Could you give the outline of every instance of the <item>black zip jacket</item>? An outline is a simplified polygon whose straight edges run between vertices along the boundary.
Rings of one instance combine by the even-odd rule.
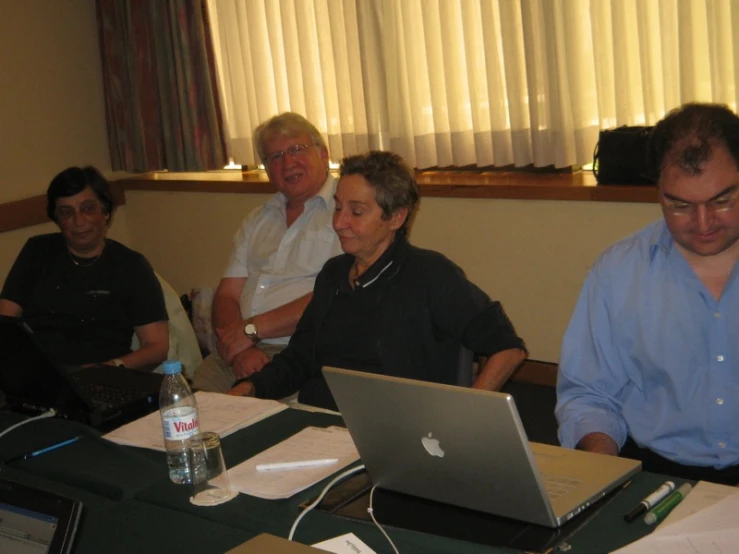
[[[525,350],[524,342],[518,336],[499,302],[493,301],[480,289],[468,280],[460,268],[440,253],[413,247],[404,236],[397,236],[394,251],[394,260],[388,278],[382,281],[374,328],[383,374],[447,384],[457,384],[460,344],[478,354],[490,356],[500,351],[515,348]],[[341,283],[346,281],[355,258],[347,253],[328,260],[317,277],[312,299],[300,320],[287,348],[260,371],[250,377],[258,398],[281,398],[301,390],[300,402],[337,409],[320,370],[324,363],[318,346],[321,327]]]

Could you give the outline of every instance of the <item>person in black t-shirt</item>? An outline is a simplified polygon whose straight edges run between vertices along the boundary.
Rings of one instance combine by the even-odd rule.
[[[22,317],[33,329],[47,352],[59,363],[80,365],[98,363],[123,366],[133,369],[153,369],[166,359],[169,343],[167,316],[161,286],[151,266],[144,256],[111,239],[106,238],[114,206],[108,183],[94,167],[69,167],[52,180],[47,191],[47,214],[59,227],[61,232],[33,237],[25,244],[8,275],[0,295],[0,315]],[[142,347],[131,352],[131,340],[135,332]]]

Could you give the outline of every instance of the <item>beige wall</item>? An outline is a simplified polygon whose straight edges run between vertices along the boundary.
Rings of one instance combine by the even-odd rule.
[[[94,165],[106,172],[110,171],[94,1],[12,0],[0,2],[0,202],[7,202],[44,193],[51,177],[69,165]],[[0,234],[0,283],[3,279],[27,237],[57,229],[51,223]],[[112,237],[127,240],[125,213],[120,213]]]
[[[466,270],[470,278],[495,298],[501,300],[519,332],[526,340],[533,359],[557,362],[562,337],[587,270],[601,251],[611,243],[637,230],[660,216],[658,205],[648,204],[423,198],[411,235],[413,244],[443,252]],[[128,192],[127,216],[133,244],[148,257],[156,269],[181,293],[193,287],[213,287],[217,285],[231,249],[233,235],[245,214],[267,199],[267,195],[147,192]]]

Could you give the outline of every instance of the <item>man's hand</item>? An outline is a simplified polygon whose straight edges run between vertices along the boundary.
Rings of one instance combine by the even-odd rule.
[[[250,338],[245,335],[244,330],[244,324],[241,319],[224,327],[216,328],[215,330],[217,338],[217,350],[222,359],[229,365],[233,365],[235,356],[244,351],[251,348],[254,344]]]
[[[248,382],[243,382],[229,390],[226,394],[236,396],[249,396],[253,397],[255,393],[254,387],[252,383]]]
[[[578,449],[601,454],[618,456],[618,444],[609,435],[599,432],[595,432],[593,433],[589,433],[580,440],[576,447]]]
[[[233,358],[232,365],[232,369],[235,376],[239,379],[247,377],[260,370],[269,362],[269,358],[263,351],[256,347],[252,347],[239,353]]]

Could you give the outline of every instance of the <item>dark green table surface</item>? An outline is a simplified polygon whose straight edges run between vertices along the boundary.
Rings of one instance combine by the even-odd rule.
[[[174,485],[168,480],[165,457],[161,452],[120,446],[101,439],[96,431],[79,424],[57,419],[30,422],[0,438],[0,458],[6,458],[79,435],[84,437],[76,443],[36,458],[0,467],[0,477],[44,488],[82,501],[86,507],[74,550],[77,554],[130,552],[185,553],[223,552],[263,531],[286,537],[302,502],[317,496],[325,483],[319,484],[287,500],[263,500],[242,494],[228,503],[214,507],[197,507],[189,504],[187,487]],[[645,535],[650,530],[640,519],[630,524],[624,522],[623,515],[665,480],[664,476],[642,472],[625,489],[609,499],[605,505],[588,513],[577,533],[567,539],[564,551],[576,554],[595,554],[609,552]],[[310,425],[323,427],[342,424],[340,417],[289,409],[224,438],[223,447],[227,466],[231,467]],[[294,538],[310,544],[352,531],[379,554],[391,551],[387,542],[373,525],[344,519],[324,513],[312,512],[303,519]],[[405,530],[391,529],[390,534],[403,554],[437,553],[476,554],[512,551]],[[0,430],[19,420],[18,416],[3,413],[0,417]]]

